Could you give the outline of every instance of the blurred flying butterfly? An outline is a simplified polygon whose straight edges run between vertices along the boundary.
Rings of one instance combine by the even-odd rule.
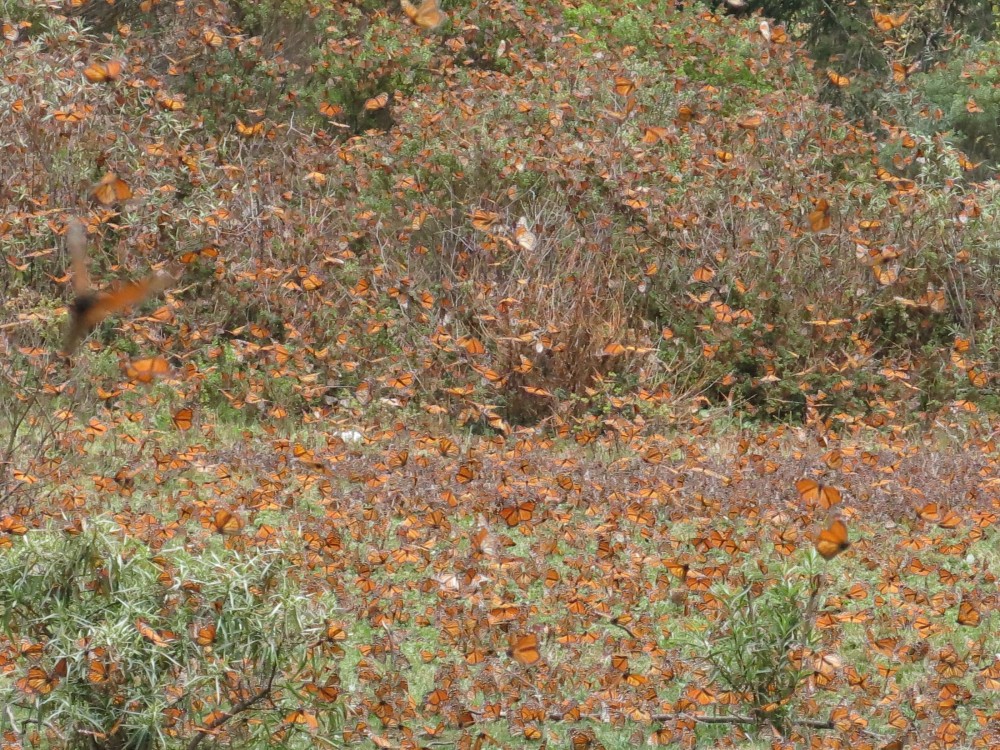
[[[537,635],[533,633],[518,635],[512,638],[511,645],[507,652],[509,656],[519,663],[525,666],[529,666],[534,664],[540,660]]]
[[[98,202],[104,205],[111,205],[117,202],[126,201],[133,197],[133,193],[129,185],[114,173],[108,172],[91,190],[91,197]]]
[[[832,559],[842,552],[850,547],[850,543],[846,526],[842,520],[836,519],[826,528],[821,530],[815,539],[815,546],[818,553],[826,560]]]
[[[416,25],[424,29],[434,29],[441,25],[447,18],[446,14],[441,10],[437,0],[425,0],[417,6],[407,0],[401,0],[401,5],[402,9],[409,19]]]
[[[108,316],[125,310],[167,287],[175,279],[165,272],[157,272],[137,282],[116,285],[107,290],[98,291],[91,288],[86,263],[86,229],[78,219],[72,219],[67,232],[67,246],[71,259],[73,288],[76,296],[70,307],[70,321],[66,332],[63,350],[66,355],[70,355],[85,336]]]
[[[121,75],[124,69],[123,63],[118,60],[111,60],[111,61],[100,63],[94,63],[85,68],[83,72],[86,79],[92,83],[112,82],[118,79]]]
[[[840,490],[834,486],[826,485],[808,476],[797,481],[795,486],[802,500],[811,504],[817,504],[824,509],[828,509],[840,503],[842,498]]]

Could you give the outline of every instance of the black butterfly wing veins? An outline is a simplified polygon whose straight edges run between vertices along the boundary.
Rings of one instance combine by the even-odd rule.
[[[166,272],[157,272],[140,281],[115,286],[108,290],[98,292],[91,288],[86,265],[86,232],[79,219],[74,219],[67,231],[67,246],[70,252],[73,275],[73,285],[76,296],[70,307],[70,316],[63,349],[65,354],[70,355],[90,331],[108,316],[125,310],[167,287],[176,279]]]

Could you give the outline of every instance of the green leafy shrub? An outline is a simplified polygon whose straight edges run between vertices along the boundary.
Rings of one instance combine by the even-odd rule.
[[[974,162],[986,161],[986,169],[996,169],[997,155],[1000,151],[1000,57],[1000,43],[994,42],[973,45],[946,63],[912,79],[912,84],[928,107],[922,109],[926,116],[911,118],[914,129],[928,134],[949,133],[950,140]]]
[[[784,733],[794,707],[793,698],[808,676],[812,675],[811,656],[819,641],[813,628],[820,577],[811,573],[819,559],[812,552],[805,566],[791,568],[779,579],[758,577],[737,590],[720,590],[716,592],[722,606],[714,625],[701,637],[691,642],[697,653],[710,667],[710,683],[737,696],[761,724],[770,724]]]
[[[330,736],[339,726],[340,714],[334,704],[317,702],[303,683],[313,684],[324,667],[314,664],[309,647],[321,640],[322,607],[298,589],[285,555],[278,549],[239,553],[213,543],[196,555],[169,541],[159,551],[122,534],[111,521],[98,521],[81,531],[34,530],[16,538],[0,557],[0,598],[8,659],[17,668],[0,676],[0,694],[7,709],[0,718],[4,731],[16,733],[25,747],[61,747],[99,749],[194,747],[209,738],[217,746],[270,747],[274,737],[283,736],[288,747],[310,746],[308,723],[285,721],[290,712],[302,709],[315,719],[312,729]]]

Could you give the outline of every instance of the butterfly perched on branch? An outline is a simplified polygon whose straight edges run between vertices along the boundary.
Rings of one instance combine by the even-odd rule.
[[[108,316],[126,310],[150,296],[166,288],[175,281],[174,277],[164,272],[157,272],[137,282],[114,285],[108,290],[92,290],[86,262],[86,230],[80,219],[73,219],[67,230],[67,246],[71,260],[72,278],[75,298],[70,307],[70,317],[64,341],[63,352],[67,355],[71,354],[86,335]]]

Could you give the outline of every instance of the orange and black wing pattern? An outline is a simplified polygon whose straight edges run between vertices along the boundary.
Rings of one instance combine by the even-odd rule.
[[[85,336],[108,316],[123,311],[144,300],[149,296],[166,288],[173,280],[168,274],[158,273],[136,282],[121,285],[99,292],[91,289],[87,271],[85,254],[86,232],[81,222],[74,220],[67,231],[67,245],[71,256],[73,275],[73,284],[76,297],[70,306],[70,318],[63,348],[65,354],[70,355]]]

